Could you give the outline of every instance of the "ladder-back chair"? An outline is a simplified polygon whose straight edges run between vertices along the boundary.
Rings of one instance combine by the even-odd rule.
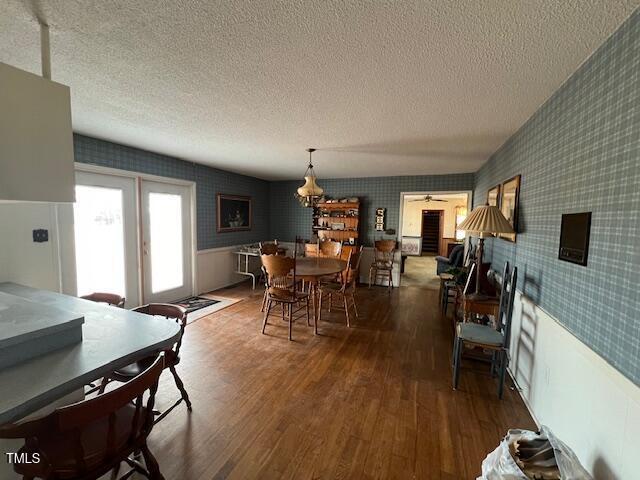
[[[509,262],[505,262],[501,288],[499,312],[494,325],[486,325],[468,322],[457,322],[453,358],[453,390],[457,389],[462,356],[465,345],[475,346],[492,351],[491,374],[499,373],[498,396],[502,399],[506,371],[509,359],[510,335],[514,301],[517,282],[517,266],[510,270]]]

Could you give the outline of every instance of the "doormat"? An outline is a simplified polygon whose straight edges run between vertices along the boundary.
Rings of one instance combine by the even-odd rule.
[[[240,300],[212,296],[208,295],[206,296],[195,296],[171,303],[181,306],[187,310],[187,325],[198,319],[237,303]]]

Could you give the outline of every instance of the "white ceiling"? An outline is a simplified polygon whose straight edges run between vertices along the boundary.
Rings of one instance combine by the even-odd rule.
[[[306,146],[319,148],[313,158],[319,178],[474,172],[640,4],[640,0],[414,1],[335,0],[297,1],[138,1],[66,0],[32,1],[2,0],[0,7],[0,61],[36,72],[40,70],[37,13],[51,25],[53,79],[71,86],[74,130],[86,134],[267,179],[300,179],[306,167]]]

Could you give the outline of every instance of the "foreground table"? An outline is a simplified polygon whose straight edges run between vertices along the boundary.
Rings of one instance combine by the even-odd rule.
[[[82,342],[0,370],[0,425],[18,420],[80,389],[86,384],[130,363],[136,359],[171,347],[178,339],[180,327],[172,320],[154,317],[69,296],[10,283],[0,283],[0,291],[46,305],[82,314],[85,319]]]

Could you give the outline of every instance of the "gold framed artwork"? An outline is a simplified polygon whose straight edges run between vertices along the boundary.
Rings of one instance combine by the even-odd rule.
[[[219,194],[217,194],[217,232],[221,233],[247,230],[251,230],[252,226],[252,212],[251,197],[247,196]]]
[[[489,205],[494,206],[500,207],[500,199],[501,185],[499,184],[495,186],[488,190],[486,203]]]
[[[516,233],[512,234],[500,234],[499,237],[512,242],[515,242],[518,229],[518,211],[519,195],[521,176],[517,175],[502,183],[499,205],[500,210],[511,225]]]

